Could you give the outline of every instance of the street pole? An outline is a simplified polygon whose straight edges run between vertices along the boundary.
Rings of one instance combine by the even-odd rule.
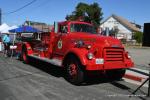
[[[2,23],[2,11],[0,7],[0,26]]]
[[[149,69],[149,83],[148,88],[148,92],[147,96],[150,97],[150,68]],[[150,67],[150,63],[149,66]]]

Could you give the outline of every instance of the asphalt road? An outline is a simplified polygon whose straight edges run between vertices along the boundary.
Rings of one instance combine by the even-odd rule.
[[[148,97],[145,96],[147,92],[147,88],[143,88],[134,95],[130,94],[137,88],[137,85],[131,84],[124,81],[125,80],[119,81],[113,81],[113,82],[108,80],[100,79],[96,81],[92,79],[88,82],[84,84],[81,86],[75,86],[71,84],[64,79],[64,73],[62,69],[58,68],[55,66],[45,63],[38,63],[40,62],[32,58],[32,63],[29,65],[25,64],[20,61],[19,61],[14,58],[5,58],[0,52],[0,100],[144,100]],[[133,51],[135,50],[130,50]]]

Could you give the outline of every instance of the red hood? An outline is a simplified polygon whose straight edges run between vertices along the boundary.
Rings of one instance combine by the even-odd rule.
[[[94,44],[92,43],[99,45],[107,46],[111,46],[118,47],[119,46],[120,48],[121,44],[120,40],[117,39],[109,36],[105,36],[94,34],[89,34],[91,33],[87,34],[89,33],[79,32],[81,33],[72,33],[70,34],[72,38],[72,39],[77,40],[83,40],[85,42],[90,43]]]

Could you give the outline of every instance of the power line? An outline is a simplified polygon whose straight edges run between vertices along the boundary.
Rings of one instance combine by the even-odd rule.
[[[45,1],[40,3],[40,4],[36,6],[32,9],[31,8],[30,12],[34,11],[43,6],[47,4],[49,4],[47,3],[51,1],[49,0],[45,0]]]
[[[38,0],[32,0],[32,1],[21,7],[13,11],[5,13],[1,13],[4,15],[6,15],[18,12],[19,11],[32,4]]]

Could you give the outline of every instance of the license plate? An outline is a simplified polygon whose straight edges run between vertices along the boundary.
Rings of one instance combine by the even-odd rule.
[[[96,59],[96,64],[104,64],[104,60],[102,59]]]

